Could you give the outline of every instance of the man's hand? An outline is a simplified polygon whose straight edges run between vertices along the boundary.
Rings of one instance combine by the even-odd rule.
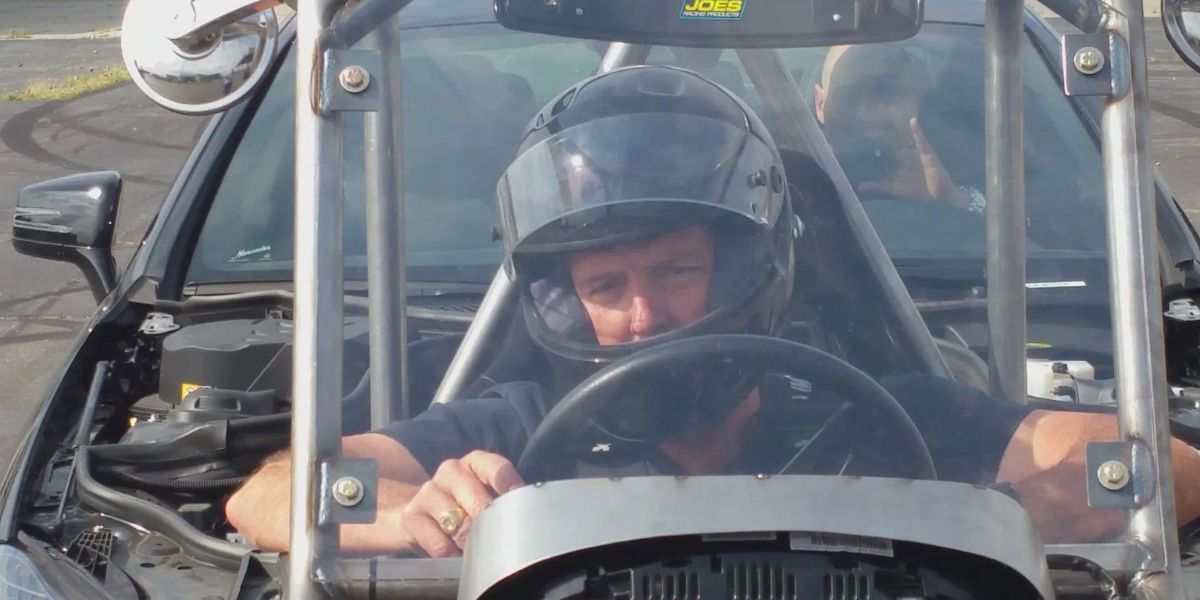
[[[928,141],[916,118],[908,119],[905,140],[896,151],[897,163],[895,177],[889,181],[869,181],[858,184],[855,189],[859,192],[877,193],[898,198],[925,198],[943,201],[962,206],[968,205],[969,201],[954,183],[937,154]]]
[[[464,548],[472,522],[496,497],[525,485],[510,461],[502,456],[482,451],[474,451],[460,459],[444,461],[431,479],[423,484],[402,512],[402,523],[405,531],[419,547],[432,557],[446,557],[459,555]]]

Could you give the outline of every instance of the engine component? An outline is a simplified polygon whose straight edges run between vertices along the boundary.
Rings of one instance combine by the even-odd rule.
[[[164,402],[177,406],[192,391],[203,388],[216,388],[249,392],[275,390],[281,398],[290,398],[292,321],[273,315],[260,319],[235,319],[193,324],[174,331],[163,338],[159,395]],[[368,365],[369,340],[367,319],[361,317],[347,317],[345,321],[344,350],[344,391],[349,392]]]

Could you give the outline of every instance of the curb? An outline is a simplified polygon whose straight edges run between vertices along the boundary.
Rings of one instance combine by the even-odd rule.
[[[115,28],[108,30],[61,34],[31,34],[14,37],[0,37],[0,42],[8,41],[12,42],[35,41],[56,40],[60,41],[67,40],[87,40],[92,39],[97,40],[120,39],[121,35],[121,28]]]

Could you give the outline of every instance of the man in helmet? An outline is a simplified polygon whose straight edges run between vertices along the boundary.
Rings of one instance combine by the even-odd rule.
[[[525,484],[514,465],[557,399],[602,365],[659,344],[696,335],[733,332],[780,336],[792,283],[793,244],[801,230],[791,211],[779,153],[759,119],[736,96],[692,72],[663,67],[633,67],[590,78],[559,96],[536,117],[498,188],[507,261],[521,291],[521,310],[530,335],[555,366],[554,372],[498,385],[476,399],[435,406],[413,419],[343,441],[344,456],[374,458],[381,464],[376,523],[341,527],[343,550],[381,553],[407,548],[446,557],[462,550],[472,521],[496,497]],[[818,435],[804,419],[814,402],[793,401],[812,392],[799,380],[749,376],[720,362],[681,372],[663,372],[622,390],[624,403],[594,417],[592,434],[608,435],[612,443],[583,439],[596,459],[564,461],[574,474],[702,474],[786,472]],[[930,386],[904,400],[943,478],[978,483],[1011,482],[1047,538],[1098,535],[1112,527],[1111,516],[1090,514],[1078,480],[1086,441],[1115,438],[1115,421],[1108,416],[1037,411],[976,396],[962,402],[963,389],[945,381],[949,394]],[[227,516],[243,535],[265,549],[287,548],[288,459],[277,455],[227,503]],[[1176,480],[1196,483],[1200,457],[1181,447]],[[1181,523],[1200,515],[1200,498],[1180,493]],[[634,456],[607,457],[628,443],[636,447]],[[825,465],[827,472],[850,472],[847,464]],[[922,417],[950,412],[950,421]]]

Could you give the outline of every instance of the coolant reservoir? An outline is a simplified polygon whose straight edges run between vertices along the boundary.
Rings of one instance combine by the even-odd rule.
[[[1072,402],[1078,401],[1076,380],[1095,380],[1095,368],[1087,361],[1027,359],[1027,394],[1034,397]]]

